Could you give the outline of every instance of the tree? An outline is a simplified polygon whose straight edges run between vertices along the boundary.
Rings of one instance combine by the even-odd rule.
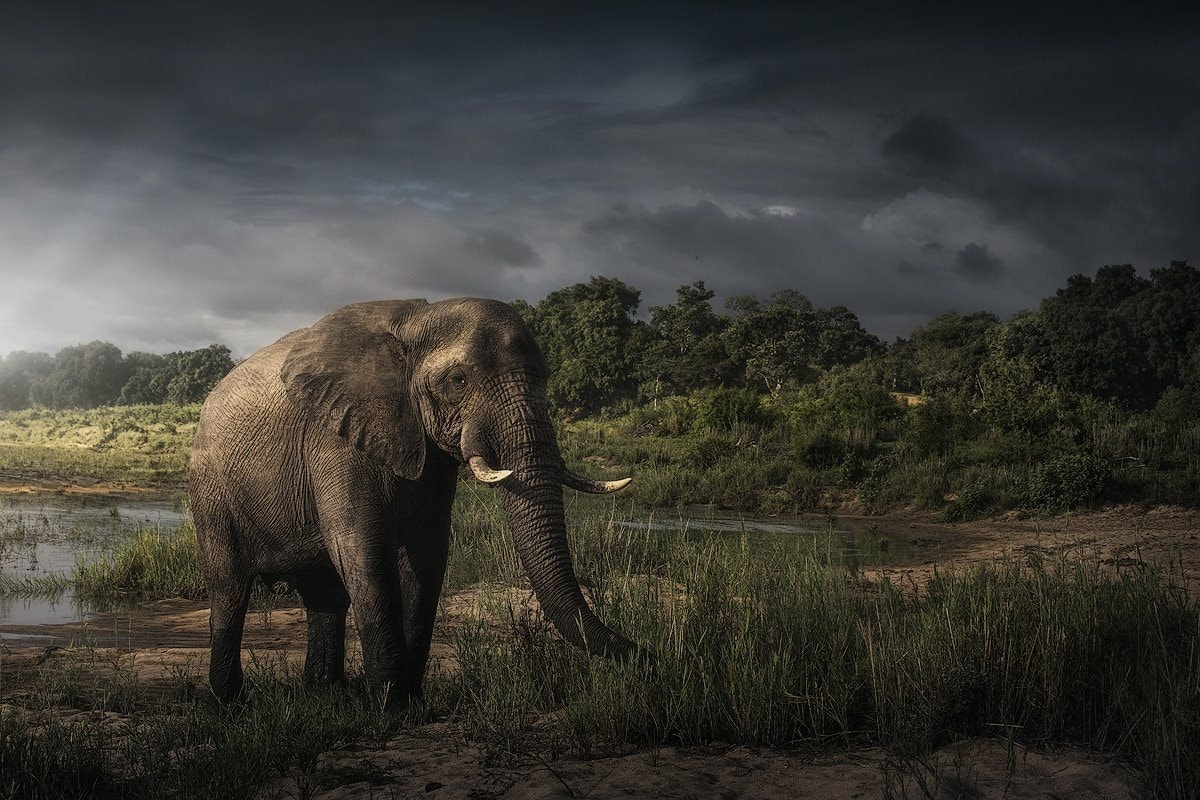
[[[39,352],[13,351],[5,358],[0,359],[0,410],[15,410],[28,407],[30,403],[30,391],[32,384],[50,373],[53,369],[54,361],[48,354]]]
[[[803,383],[815,377],[820,356],[820,334],[818,316],[808,298],[791,289],[775,292],[766,306],[762,305],[752,296],[733,297],[727,304],[736,314],[722,337],[726,348],[735,364],[740,366],[748,384],[761,386],[774,395],[790,381]]]
[[[1161,388],[1181,385],[1188,371],[1190,354],[1200,346],[1200,272],[1183,261],[1173,261],[1168,268],[1151,270],[1149,283],[1141,292],[1123,302],[1119,310],[1130,318],[1133,337],[1142,346],[1145,358]]]
[[[167,388],[175,373],[175,367],[169,356],[138,352],[126,354],[126,360],[131,370],[131,375],[122,388],[119,397],[119,402],[123,404],[160,404],[165,402],[167,397]]]
[[[715,313],[710,303],[715,293],[707,288],[702,280],[677,288],[675,304],[650,307],[651,318],[648,328],[648,342],[642,353],[644,377],[651,386],[650,395],[655,398],[664,395],[690,392],[696,389],[724,385],[731,376],[731,366],[720,335],[728,325],[728,319]]]
[[[920,392],[925,395],[945,390],[959,390],[975,394],[978,389],[977,379],[979,367],[987,353],[986,332],[1000,323],[993,313],[981,311],[965,314],[952,311],[938,315],[914,331],[909,341],[910,356]]]
[[[551,402],[558,408],[573,412],[597,410],[633,396],[636,385],[633,352],[636,326],[634,316],[640,304],[640,292],[615,278],[593,276],[588,283],[580,283],[551,293],[533,308],[532,328],[546,357],[550,370],[548,393]]]
[[[986,355],[979,368],[980,402],[978,407],[981,418],[1004,433],[1022,433],[1034,436],[1046,436],[1061,419],[1065,405],[1063,393],[1047,370],[1045,335],[1040,316],[1034,312],[1016,316],[1004,324],[990,328],[984,335]]]
[[[1067,286],[1042,302],[1039,312],[1047,334],[1053,370],[1057,383],[1064,389],[1117,400],[1128,406],[1143,408],[1153,404],[1162,388],[1155,370],[1145,357],[1146,345],[1132,316],[1136,311],[1137,299],[1149,286],[1149,281],[1138,276],[1130,264],[1101,266],[1093,280],[1082,274],[1068,278]]]
[[[166,396],[168,401],[181,404],[199,402],[203,400],[211,390],[234,366],[229,348],[219,344],[213,344],[203,349],[172,354],[176,369],[176,373],[167,386]]]
[[[818,311],[820,332],[819,337],[819,362],[822,368],[827,369],[837,366],[847,366],[882,353],[885,349],[878,338],[863,328],[856,315],[843,306],[834,306]]]
[[[114,403],[118,400],[121,389],[129,377],[129,370],[123,362],[120,349],[108,342],[94,341],[87,344],[64,347],[55,355],[53,371],[32,383],[29,396],[36,403],[57,408],[77,407],[85,408]]]
[[[739,367],[750,385],[761,385],[774,395],[789,383],[805,384],[817,378],[823,371],[835,366],[846,366],[883,350],[878,339],[864,330],[855,315],[843,306],[821,309],[815,308],[809,299],[795,290],[787,289],[773,293],[768,304],[762,306],[754,296],[733,297],[726,304],[736,314],[721,336],[732,362]]]

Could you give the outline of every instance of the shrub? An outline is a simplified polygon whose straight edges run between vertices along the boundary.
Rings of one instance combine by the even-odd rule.
[[[965,397],[948,393],[934,394],[916,407],[912,416],[912,436],[922,452],[931,455],[944,455],[950,453],[965,439],[973,438],[976,426],[971,417],[970,405]]]
[[[977,518],[983,514],[993,502],[993,495],[983,481],[975,480],[963,487],[949,504],[942,509],[938,516],[940,521],[948,522],[963,521]]]
[[[1032,506],[1048,511],[1063,511],[1088,506],[1102,495],[1107,487],[1111,476],[1111,469],[1108,464],[1092,454],[1076,453],[1056,458],[1039,465],[1030,477],[1028,497]]]
[[[748,389],[740,388],[721,388],[708,393],[699,404],[699,419],[704,425],[717,430],[731,430],[740,424],[765,425],[771,423],[771,414],[764,406],[760,395]]]
[[[793,436],[793,450],[796,460],[808,467],[816,469],[833,468],[843,461],[846,453],[844,442],[826,429],[806,429],[796,431]]]

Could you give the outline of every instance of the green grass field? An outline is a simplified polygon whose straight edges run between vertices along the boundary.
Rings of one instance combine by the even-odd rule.
[[[34,409],[0,413],[0,473],[15,478],[54,479],[69,481],[84,479],[155,488],[179,488],[186,479],[187,454],[193,439],[200,406],[147,405],[61,411]]]

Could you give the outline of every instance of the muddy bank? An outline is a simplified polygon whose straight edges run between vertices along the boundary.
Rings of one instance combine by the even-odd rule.
[[[5,473],[0,473],[0,495],[25,495],[52,494],[78,496],[110,496],[115,498],[157,496],[164,496],[182,492],[184,488],[171,486],[149,487],[133,483],[108,481],[82,476],[70,478],[58,477],[36,478]]]

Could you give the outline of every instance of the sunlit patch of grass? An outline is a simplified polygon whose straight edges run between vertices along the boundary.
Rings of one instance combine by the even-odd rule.
[[[78,596],[89,599],[108,599],[136,594],[154,598],[169,597],[197,598],[204,595],[204,582],[198,566],[196,538],[190,524],[175,531],[141,530],[108,556],[93,560],[81,559],[73,570],[73,583]]]
[[[34,479],[41,478],[75,479],[81,477],[146,486],[180,486],[185,478],[187,453],[190,449],[199,413],[199,404],[118,406],[81,410],[30,409],[0,413],[0,472]]]

